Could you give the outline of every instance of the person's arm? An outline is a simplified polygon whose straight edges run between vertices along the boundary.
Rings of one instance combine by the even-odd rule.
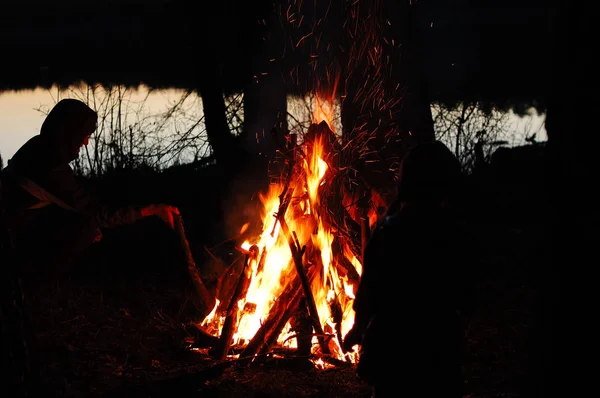
[[[173,229],[175,228],[175,221],[174,217],[180,213],[177,207],[171,205],[163,204],[152,204],[141,208],[140,212],[142,217],[156,216],[163,220],[166,223]]]
[[[77,211],[88,216],[96,221],[99,226],[105,228],[111,228],[131,224],[143,218],[153,216],[157,216],[167,223],[172,229],[174,226],[174,215],[180,213],[176,207],[164,204],[153,204],[145,206],[110,206],[99,202],[79,184],[70,167],[67,165],[55,169],[49,174],[47,184],[48,190],[71,206]]]

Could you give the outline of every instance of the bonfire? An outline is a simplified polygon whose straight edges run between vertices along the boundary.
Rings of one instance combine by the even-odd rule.
[[[295,136],[289,133],[286,144],[282,147],[272,172],[275,177],[266,192],[260,193],[262,229],[258,235],[239,244],[236,248],[244,254],[244,265],[228,302],[216,301],[214,308],[201,323],[201,328],[219,340],[211,349],[211,354],[218,359],[234,358],[249,360],[285,352],[293,352],[311,359],[315,364],[354,363],[358,357],[358,352],[344,352],[341,347],[344,336],[352,327],[354,319],[352,304],[362,269],[360,248],[377,216],[373,209],[364,218],[362,231],[346,209],[340,217],[340,211],[349,200],[336,177],[340,175],[340,154],[342,150],[339,137],[326,120],[312,123],[299,144]],[[248,228],[246,224],[240,227],[242,233]]]

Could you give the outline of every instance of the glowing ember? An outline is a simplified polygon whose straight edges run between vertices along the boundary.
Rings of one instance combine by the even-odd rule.
[[[290,245],[290,238],[295,234],[300,247],[305,247],[302,256],[302,264],[307,273],[321,328],[327,336],[328,351],[337,359],[355,361],[356,353],[344,355],[339,344],[353,324],[354,316],[352,309],[356,280],[350,282],[346,272],[338,272],[342,269],[341,260],[354,267],[359,276],[362,271],[360,262],[345,245],[339,250],[333,250],[337,232],[328,220],[326,204],[323,199],[326,194],[323,190],[331,169],[328,163],[330,145],[319,135],[310,140],[306,137],[302,149],[303,157],[295,160],[291,174],[277,184],[272,184],[267,192],[261,194],[263,228],[259,237],[242,243],[241,248],[248,253],[258,248],[256,255],[248,257],[248,277],[250,281],[245,295],[237,301],[237,324],[233,336],[232,346],[245,347],[264,324],[272,308],[285,290],[298,275]],[[217,305],[201,324],[211,333],[220,337],[226,314],[218,313]],[[280,346],[296,347],[296,340],[288,321],[276,340]],[[318,122],[330,120],[332,106],[324,107],[322,103],[315,115]],[[281,204],[287,197],[290,202],[285,209],[283,226],[278,219]],[[312,335],[312,352],[321,350],[317,337],[324,337]],[[248,223],[241,228],[242,233],[248,229]]]

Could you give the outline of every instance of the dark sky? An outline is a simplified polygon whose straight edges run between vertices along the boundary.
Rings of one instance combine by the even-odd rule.
[[[147,68],[150,74],[176,75],[183,76],[194,72],[192,65],[217,59],[233,71],[246,68],[246,57],[258,56],[264,29],[256,23],[270,2],[227,0],[215,2],[184,0],[93,0],[84,3],[66,0],[43,3],[32,0],[22,0],[5,7],[0,19],[0,40],[6,59],[14,60],[13,66],[33,68],[47,64],[70,64],[72,68],[96,72],[93,67],[119,71],[136,70],[142,76]],[[419,3],[417,23],[425,45],[425,72],[438,92],[459,90],[464,94],[482,91],[501,97],[513,96],[527,98],[538,97],[547,76],[548,56],[548,19],[553,1],[527,0],[413,0]],[[342,4],[344,0],[330,0]]]
[[[436,99],[444,99],[458,96],[462,98],[475,99],[484,97],[496,103],[507,100],[512,106],[517,101],[525,106],[540,105],[543,109],[544,94],[549,71],[549,48],[552,44],[549,35],[549,23],[554,1],[527,0],[412,0],[416,3],[414,21],[417,38],[422,42],[419,48],[423,58],[422,68],[429,83],[430,89]],[[329,2],[317,3],[314,19],[318,20],[326,14],[332,23],[328,30],[324,28],[324,36],[335,37],[343,22],[335,21],[330,14],[336,7],[327,7]],[[400,7],[388,7],[394,0],[389,0],[385,9],[388,13],[396,10]],[[310,15],[309,7],[313,2],[304,2],[305,15]],[[394,21],[393,26],[403,21],[391,15],[384,15]],[[344,0],[331,0],[332,5],[345,4]],[[298,37],[307,32],[299,32]]]
[[[433,6],[422,7],[419,23],[428,47],[425,63],[429,79],[441,85],[451,85],[460,82],[466,90],[474,90],[487,89],[501,97],[514,96],[532,97],[542,90],[548,73],[549,15],[551,9],[549,1],[531,0],[518,1],[510,0],[499,1],[489,0],[465,0],[463,1],[429,1]]]

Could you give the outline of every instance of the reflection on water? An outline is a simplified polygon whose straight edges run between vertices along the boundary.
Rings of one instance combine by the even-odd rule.
[[[135,164],[146,164],[159,169],[177,163],[185,163],[210,155],[211,151],[206,135],[201,98],[193,92],[179,89],[151,89],[147,87],[129,88],[121,86],[106,88],[83,85],[79,87],[41,89],[0,93],[0,154],[6,161],[28,139],[38,133],[45,114],[61,98],[80,98],[99,112],[99,125],[83,157],[82,167],[99,171],[104,167],[116,167]],[[477,109],[465,109],[471,117],[462,123],[458,123],[463,110],[450,112],[438,107],[432,107],[438,136],[454,149],[460,144],[458,150],[465,153],[472,149],[473,143],[485,132],[486,142],[507,145],[524,145],[527,138],[545,142],[544,116],[535,114],[523,117],[508,113],[481,114]],[[290,97],[288,101],[288,124],[291,130],[303,130],[312,122],[315,109],[323,105],[314,97],[302,99]],[[243,97],[241,94],[226,98],[228,120],[233,134],[240,134],[243,122]],[[334,119],[328,121],[336,132],[341,132],[340,106],[338,102],[332,104]],[[489,145],[489,151],[493,150],[493,145]]]
[[[9,159],[19,147],[31,137],[37,134],[45,116],[55,103],[62,98],[77,98],[89,104],[99,115],[98,127],[87,148],[86,168],[96,168],[103,161],[109,158],[118,163],[124,161],[149,164],[154,167],[159,167],[177,162],[185,162],[210,154],[205,134],[201,99],[195,94],[188,91],[175,89],[153,90],[143,86],[136,88],[114,87],[108,88],[84,86],[77,87],[42,89],[0,93],[0,153],[4,159]]]

